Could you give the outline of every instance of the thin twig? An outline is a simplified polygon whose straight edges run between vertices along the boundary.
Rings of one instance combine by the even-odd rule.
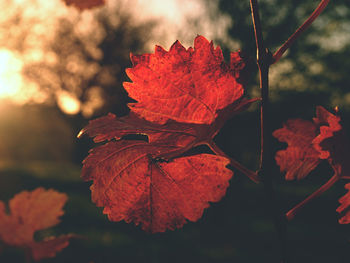
[[[263,41],[262,30],[259,13],[258,3],[257,0],[250,0],[251,11],[252,15],[252,19],[254,27],[254,29],[256,44],[258,50],[257,55],[259,61],[259,55],[260,55],[265,52],[264,51],[265,49]]]
[[[322,0],[320,4],[318,6],[305,22],[301,25],[285,43],[274,53],[273,58],[273,63],[276,63],[282,56],[285,52],[293,43],[299,36],[302,32],[306,30],[312,23],[322,12],[329,2],[331,0]]]
[[[307,204],[311,201],[316,198],[322,194],[327,190],[333,186],[341,177],[340,177],[336,174],[333,176],[323,185],[309,196],[286,213],[286,217],[288,221],[291,221],[300,210]]]
[[[230,164],[236,169],[244,174],[255,183],[259,183],[259,178],[256,173],[250,170],[241,164],[237,161],[227,155],[212,141],[208,142],[207,143],[208,146],[216,155],[224,157],[230,160]]]

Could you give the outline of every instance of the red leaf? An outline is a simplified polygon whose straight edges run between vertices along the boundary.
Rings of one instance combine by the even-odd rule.
[[[313,141],[314,146],[316,150],[318,150],[320,159],[327,159],[338,176],[350,176],[350,155],[349,148],[350,144],[344,130],[340,124],[340,117],[332,114],[328,112],[323,113],[324,117],[324,125],[320,127],[320,133]],[[322,107],[319,111],[325,111]]]
[[[226,158],[208,154],[201,154],[185,157],[181,157],[185,152],[198,145],[207,144],[212,145],[212,139],[228,119],[249,107],[256,99],[249,100],[242,98],[244,88],[236,81],[245,64],[238,54],[231,55],[231,66],[224,64],[221,49],[216,48],[203,37],[198,36],[195,41],[195,48],[184,49],[179,42],[175,43],[168,52],[157,46],[155,54],[131,56],[134,67],[127,70],[129,77],[135,82],[123,84],[131,97],[139,101],[130,105],[132,112],[126,117],[118,118],[112,114],[93,120],[79,133],[78,137],[84,134],[94,137],[95,142],[109,141],[104,145],[94,148],[84,161],[82,176],[84,180],[94,180],[91,187],[93,203],[105,207],[104,211],[113,222],[123,220],[137,224],[142,224],[143,229],[152,232],[160,232],[181,227],[187,220],[194,221],[199,219],[209,202],[218,201],[225,193],[232,172],[224,167],[231,161]],[[125,135],[140,134],[147,135],[148,141],[126,139]]]
[[[104,211],[111,221],[120,221],[133,222],[137,225],[142,223],[142,229],[152,232],[162,232],[168,229],[180,228],[187,220],[196,221],[201,217],[204,208],[209,206],[208,202],[214,202],[220,200],[225,193],[232,172],[225,167],[229,162],[226,158],[205,154],[179,158],[166,162],[155,161],[151,156],[173,150],[170,146],[153,145],[142,141],[125,141],[111,142],[93,149],[90,154],[84,161],[82,175],[85,180],[95,180],[91,188],[93,201],[99,206],[105,206]]]
[[[237,82],[238,69],[234,66],[240,67],[237,56],[232,55],[231,67],[224,63],[221,49],[218,47],[214,49],[213,44],[201,36],[197,36],[194,42],[194,48],[185,49],[177,40],[173,45],[168,52],[161,47],[157,46],[154,54],[135,55],[131,55],[131,59],[133,63],[133,68],[127,69],[127,73],[133,83],[125,82],[124,87],[127,91],[130,97],[139,102],[128,104],[132,111],[138,115],[152,122],[163,124],[171,119],[180,122],[202,124],[208,124],[213,123],[218,114],[218,111],[233,103],[242,97],[243,93],[243,86]]]
[[[316,118],[313,119],[313,122],[299,119],[290,120],[285,124],[283,128],[276,130],[273,134],[279,141],[287,142],[288,146],[286,150],[277,151],[275,158],[282,172],[286,172],[286,180],[298,179],[302,179],[312,171],[319,164],[322,159],[326,159],[331,165],[338,176],[348,176],[350,171],[349,163],[350,159],[349,148],[349,144],[341,125],[339,124],[340,118],[330,113],[322,107],[318,106],[316,109]]]
[[[314,148],[312,142],[316,136],[317,130],[317,126],[312,122],[299,119],[292,119],[294,120],[289,120],[282,126],[284,127],[273,132],[273,136],[277,138],[280,141],[285,142],[289,145],[286,150],[281,150],[277,152],[275,158],[277,163],[280,167],[281,172],[286,172],[286,180],[301,179],[308,175],[318,164],[320,162],[319,157],[319,153]]]
[[[60,222],[58,218],[64,213],[62,208],[67,200],[66,194],[60,193],[53,190],[45,190],[42,188],[38,188],[32,192],[24,191],[14,196],[9,202],[10,215],[6,213],[5,204],[0,200],[0,237],[6,244],[21,247],[29,247],[31,250],[32,256],[34,260],[39,260],[46,257],[53,257],[59,251],[68,245],[68,239],[72,236],[63,236],[56,238],[51,238],[50,242],[48,241],[34,242],[34,233],[39,230],[45,229],[54,226]]]
[[[101,117],[89,122],[89,125],[82,129],[78,136],[79,137],[87,133],[90,137],[94,137],[96,143],[114,139],[120,140],[123,136],[131,134],[142,134],[147,136],[150,143],[154,143],[154,142],[183,147],[194,142],[204,140],[200,135],[206,135],[211,127],[206,125],[199,125],[183,124],[174,122],[170,122],[165,125],[161,125],[152,123],[139,118],[132,114],[124,117],[118,118],[113,114],[109,113],[107,116]]]
[[[339,219],[339,223],[342,224],[346,224],[350,223],[350,183],[349,183],[345,185],[345,187],[348,191],[344,196],[339,199],[339,201],[341,204],[337,209],[336,211],[339,213],[342,213],[342,217]]]
[[[63,0],[68,6],[71,5],[75,7],[80,10],[90,9],[96,7],[100,6],[105,4],[105,0]]]
[[[141,223],[143,229],[152,232],[159,232],[180,227],[188,220],[195,221],[201,216],[204,208],[208,207],[208,201],[218,201],[224,194],[228,185],[228,181],[233,173],[225,167],[230,161],[226,158],[205,154],[179,158],[165,162],[161,160],[177,157],[194,146],[208,142],[216,134],[219,124],[205,125],[177,123],[171,120],[166,125],[155,124],[138,118],[132,114],[118,119],[113,113],[108,115],[92,121],[80,132],[79,136],[86,134],[94,138],[94,142],[111,141],[93,149],[83,163],[82,176],[84,180],[93,180],[92,190],[92,201],[98,205],[105,207],[104,211],[112,221],[124,220],[128,222],[134,221],[136,225]],[[148,142],[140,140],[122,140],[123,136],[131,134],[143,134],[148,136]],[[238,112],[255,100],[238,103],[233,110]],[[192,203],[185,207],[183,203],[187,197],[186,203]],[[227,117],[223,114],[223,120]]]

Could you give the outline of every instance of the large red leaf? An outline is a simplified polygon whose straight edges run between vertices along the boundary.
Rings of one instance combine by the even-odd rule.
[[[155,124],[138,118],[132,114],[118,119],[113,113],[106,116],[92,121],[83,129],[79,135],[87,134],[97,142],[110,141],[107,143],[93,149],[83,163],[82,177],[86,180],[94,180],[91,188],[93,201],[99,206],[105,207],[104,211],[112,221],[124,220],[128,222],[133,221],[137,224],[141,223],[144,230],[155,232],[159,232],[180,227],[188,220],[196,221],[208,205],[208,201],[217,201],[223,196],[228,185],[228,181],[233,173],[225,167],[230,161],[226,158],[205,154],[172,159],[180,155],[194,146],[208,142],[216,134],[219,124],[213,125],[183,124],[170,121],[166,125]],[[126,140],[121,138],[130,134],[142,134],[147,136],[148,142],[141,140]],[[239,111],[253,101],[246,101],[239,104],[234,110]],[[184,207],[184,195],[189,199],[185,202],[192,204]]]
[[[286,150],[277,151],[275,158],[277,163],[280,167],[281,171],[286,172],[286,180],[298,179],[302,179],[312,171],[319,164],[322,159],[326,159],[331,165],[338,176],[348,176],[350,171],[349,163],[350,159],[348,141],[340,124],[340,118],[330,113],[322,107],[318,106],[316,109],[316,116],[312,122],[300,119],[289,120],[281,129],[276,130],[273,134],[277,139],[283,142],[287,142],[288,146]]]
[[[151,157],[173,150],[171,146],[151,144],[143,141],[123,140],[121,141],[113,141],[93,149],[84,161],[82,175],[85,180],[95,181],[91,187],[93,201],[99,206],[104,206],[104,213],[113,221],[125,220],[127,223],[132,221],[137,225],[142,223],[142,229],[152,232],[162,232],[168,229],[180,228],[187,220],[196,221],[201,217],[204,208],[209,206],[208,202],[217,202],[223,197],[228,186],[228,181],[233,173],[225,167],[229,162],[226,158],[207,154],[201,154],[193,156],[177,158],[169,162],[157,161]]]
[[[131,56],[134,67],[127,71],[133,82],[124,84],[130,96],[139,102],[130,105],[132,112],[127,116],[119,118],[112,114],[90,121],[88,126],[83,129],[78,136],[86,134],[93,138],[98,143],[107,141],[107,143],[93,149],[83,163],[82,177],[86,180],[94,180],[91,187],[93,203],[105,207],[104,211],[112,221],[132,221],[136,224],[142,224],[142,229],[153,232],[159,232],[180,227],[188,220],[195,221],[202,215],[204,208],[208,207],[208,202],[218,201],[225,193],[232,172],[225,167],[230,161],[226,158],[208,154],[201,154],[183,157],[184,153],[196,146],[203,144],[213,145],[212,139],[228,119],[249,107],[256,99],[249,100],[242,98],[243,90],[237,79],[244,83],[245,77],[241,72],[245,65],[238,52],[231,54],[231,66],[224,64],[221,49],[216,48],[203,37],[199,36],[195,39],[195,48],[186,49],[177,41],[168,52],[157,46],[155,54]],[[147,136],[147,142],[139,138],[124,136],[141,134]],[[251,172],[250,176],[256,181],[255,174]],[[231,161],[232,165],[238,167],[237,163]]]
[[[208,124],[213,123],[218,114],[218,111],[223,109],[241,98],[243,94],[243,86],[237,82],[238,74],[238,70],[242,68],[242,63],[237,62],[240,58],[238,54],[231,56],[231,62],[229,66],[224,62],[222,52],[219,47],[214,48],[212,43],[201,36],[197,36],[194,42],[194,48],[185,49],[177,40],[172,46],[168,52],[161,47],[156,45],[155,54],[131,55],[133,67],[126,71],[133,83],[125,82],[124,87],[131,98],[135,99],[137,103],[128,104],[132,111],[142,117],[152,122],[163,124],[171,119],[178,122],[202,124]]]
[[[59,223],[59,217],[64,213],[62,209],[67,200],[66,194],[60,193],[53,190],[45,190],[42,188],[38,188],[32,192],[24,191],[14,196],[14,198],[9,201],[9,208],[10,214],[6,213],[5,204],[0,200],[0,239],[5,243],[9,245],[14,246],[29,248],[34,260],[39,260],[43,258],[52,257],[59,251],[68,245],[68,241],[71,237],[71,235],[62,236],[57,238],[52,237],[48,240],[37,242],[34,239],[34,233],[39,230],[45,229],[53,226]]]

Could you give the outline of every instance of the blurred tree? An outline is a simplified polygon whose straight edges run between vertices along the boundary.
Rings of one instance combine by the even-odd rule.
[[[96,17],[85,19],[80,16],[73,20],[63,18],[59,20],[54,38],[46,44],[47,59],[37,62],[25,64],[23,72],[26,77],[37,83],[65,113],[75,114],[80,112],[85,117],[89,117],[110,111],[118,113],[125,113],[127,96],[122,87],[122,82],[128,80],[124,69],[131,66],[129,56],[130,52],[142,52],[146,38],[150,36],[152,24],[133,25],[128,14],[116,13],[111,16],[106,16],[102,13],[97,13]]]
[[[293,45],[281,60],[271,67],[270,82],[272,100],[289,100],[292,93],[297,93],[301,91],[307,91],[317,93],[328,94],[327,106],[339,106],[350,110],[350,94],[348,90],[350,79],[350,75],[346,73],[349,65],[348,59],[350,42],[350,7],[347,0],[342,0],[334,2],[331,1],[329,5],[321,15],[314,23]],[[273,52],[298,28],[317,6],[320,1],[312,1],[290,0],[285,1],[269,0],[260,0],[259,4],[266,46]],[[255,53],[255,46],[254,33],[251,24],[249,1],[238,1],[220,0],[220,6],[222,11],[232,17],[233,23],[229,33],[232,38],[240,44],[241,49],[253,57]]]

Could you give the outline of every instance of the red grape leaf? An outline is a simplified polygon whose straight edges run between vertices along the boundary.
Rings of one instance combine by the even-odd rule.
[[[80,10],[90,9],[96,7],[100,6],[105,4],[105,0],[63,0],[68,6],[71,5],[75,7]]]
[[[277,151],[275,158],[282,172],[286,172],[286,180],[301,179],[308,175],[319,164],[322,159],[327,159],[333,168],[336,174],[340,176],[344,176],[349,175],[350,163],[348,141],[340,124],[339,125],[340,118],[332,114],[319,105],[316,109],[316,118],[313,118],[313,122],[300,119],[289,120],[281,129],[274,131],[273,135],[279,140],[283,142],[287,142],[288,146],[286,150]]]
[[[209,206],[208,202],[218,201],[224,195],[233,172],[225,167],[231,160],[211,154],[200,154],[182,157],[185,152],[198,145],[205,144],[211,145],[213,138],[228,119],[247,108],[258,99],[249,100],[242,98],[243,88],[237,81],[245,82],[245,76],[240,74],[245,65],[239,54],[232,53],[230,67],[224,63],[220,48],[216,48],[203,37],[199,36],[195,39],[195,48],[186,49],[177,41],[168,52],[157,46],[155,54],[131,56],[134,67],[126,71],[134,83],[123,83],[130,96],[139,102],[129,105],[131,112],[128,116],[119,118],[112,114],[93,120],[79,133],[78,137],[84,134],[94,137],[96,143],[107,141],[107,143],[91,150],[89,155],[83,162],[82,176],[84,180],[94,180],[91,187],[93,203],[104,207],[104,212],[113,221],[123,220],[142,225],[142,229],[152,232],[160,232],[181,227],[187,220],[195,221],[200,218],[205,208]],[[147,135],[148,141],[128,138],[124,136],[137,134]]]
[[[6,208],[4,203],[0,200],[0,239],[8,245],[21,247],[30,248],[34,260],[39,260],[46,257],[53,257],[59,251],[68,245],[68,239],[72,236],[68,235],[55,238],[51,238],[50,241],[46,241],[36,242],[34,239],[34,233],[39,230],[45,229],[53,226],[59,223],[59,217],[64,214],[62,208],[67,200],[66,194],[60,193],[53,190],[46,190],[42,188],[38,188],[31,192],[23,191],[12,198],[9,202],[9,208],[10,214],[6,214]]]
[[[165,143],[169,145],[176,145],[180,147],[186,147],[187,144],[191,144],[195,141],[200,141],[204,139],[199,137],[206,135],[211,127],[208,125],[195,125],[170,122],[164,125],[155,124],[139,118],[132,113],[127,116],[118,118],[113,114],[109,113],[108,115],[96,119],[89,122],[89,124],[79,133],[78,138],[84,134],[88,134],[90,137],[94,137],[94,143],[102,142],[106,140],[108,141],[113,139],[120,140],[123,136],[131,134],[142,134],[147,136],[150,143],[156,142],[161,143]]]
[[[342,214],[342,216],[339,220],[339,223],[342,224],[346,224],[350,223],[350,183],[349,183],[345,185],[345,187],[348,191],[344,196],[339,199],[339,201],[341,205],[337,208],[337,212]]]
[[[165,144],[173,147],[174,154],[178,155],[183,153],[193,147],[202,144],[209,142],[217,133],[228,119],[234,115],[248,108],[253,102],[257,101],[257,99],[245,100],[247,99],[241,99],[230,105],[226,110],[220,111],[218,117],[213,124],[209,125],[202,124],[180,123],[170,120],[165,125],[154,123],[141,119],[131,112],[128,116],[118,118],[113,114],[110,113],[106,116],[101,117],[91,121],[89,123],[78,135],[78,138],[85,134],[94,137],[94,142],[97,143],[114,139],[118,140],[129,134],[140,134],[147,135],[149,143]],[[162,155],[161,157],[165,158],[166,156]]]
[[[230,162],[226,158],[205,154],[179,158],[166,162],[156,159],[178,156],[194,146],[208,141],[217,131],[214,125],[205,125],[178,123],[171,121],[164,125],[155,124],[139,118],[132,114],[119,118],[112,114],[108,115],[89,122],[88,126],[83,129],[79,135],[88,134],[96,142],[111,141],[93,149],[83,163],[82,176],[84,180],[93,180],[92,190],[92,201],[98,205],[105,207],[104,211],[113,222],[123,220],[127,222],[134,221],[136,225],[141,223],[144,230],[152,232],[159,232],[180,227],[188,220],[195,221],[202,215],[203,209],[208,206],[208,201],[218,201],[225,193],[232,172],[224,167]],[[148,142],[140,140],[121,140],[124,136],[131,134],[143,134],[148,136]],[[236,107],[237,112],[251,103],[246,101]]]
[[[214,124],[210,125],[179,123],[171,120],[163,125],[149,122],[132,114],[119,118],[112,114],[90,121],[88,126],[79,133],[78,137],[87,134],[96,142],[111,141],[93,149],[83,163],[82,176],[84,180],[93,180],[92,190],[92,201],[98,205],[105,207],[104,211],[113,222],[123,220],[127,222],[134,221],[136,225],[141,223],[144,230],[152,232],[159,232],[180,227],[188,220],[197,221],[203,213],[203,209],[209,206],[208,201],[219,201],[224,194],[228,185],[228,181],[232,176],[232,172],[224,167],[229,163],[229,159],[208,154],[203,154],[175,159],[168,162],[160,161],[178,156],[196,145],[203,144],[212,139],[228,117],[247,108],[254,100],[243,100],[231,105],[232,112],[228,115],[228,111],[222,112]],[[147,136],[148,142],[140,140],[120,140],[125,136],[131,134],[142,134]]]
[[[340,124],[340,117],[327,112],[324,119],[324,125],[320,127],[320,133],[313,141],[314,146],[316,150],[318,150],[320,159],[327,159],[330,164],[335,172],[339,176],[350,176],[350,162],[349,141],[346,135],[344,130]]]
[[[194,42],[194,48],[185,49],[177,40],[172,46],[168,52],[161,47],[156,45],[155,54],[131,55],[133,67],[126,70],[128,75],[133,82],[125,82],[124,87],[127,91],[130,97],[138,102],[129,104],[132,111],[141,117],[156,123],[163,124],[171,119],[179,122],[201,124],[209,124],[213,122],[218,115],[218,111],[223,109],[236,101],[242,97],[244,91],[242,85],[236,81],[243,63],[239,63],[238,55],[231,55],[231,62],[229,66],[224,62],[222,52],[219,46],[214,49],[213,44],[202,36],[197,36]]]
[[[300,119],[288,120],[283,126],[284,127],[273,132],[273,136],[282,142],[286,142],[288,146],[286,150],[281,150],[277,152],[275,158],[277,163],[280,167],[281,172],[286,172],[286,180],[301,179],[308,175],[319,163],[319,152],[313,147],[312,140],[316,137],[317,127],[313,122]]]
[[[208,202],[217,202],[223,197],[228,186],[228,181],[232,176],[232,172],[224,167],[230,162],[225,158],[208,154],[202,154],[178,158],[168,162],[157,161],[151,157],[174,150],[172,146],[152,144],[146,142],[133,140],[122,140],[109,142],[93,149],[84,161],[82,176],[85,180],[95,181],[91,187],[93,201],[99,206],[105,207],[104,212],[111,221],[125,220],[127,223],[132,221],[137,225],[142,223],[142,229],[153,233],[181,227],[187,220],[196,221],[201,217],[204,208],[209,206]]]

